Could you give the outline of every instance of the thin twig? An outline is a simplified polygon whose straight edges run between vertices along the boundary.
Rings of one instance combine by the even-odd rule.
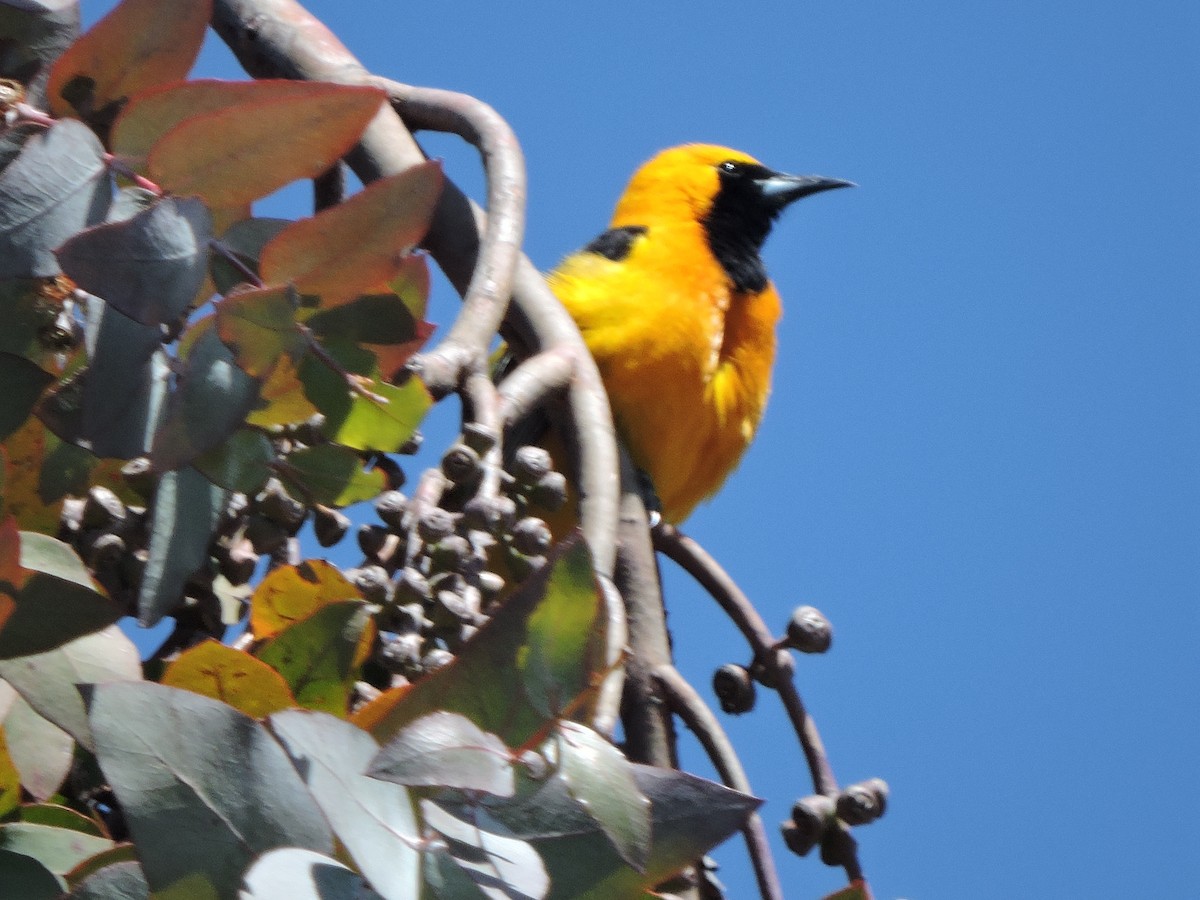
[[[345,170],[342,163],[338,162],[313,179],[313,197],[314,213],[318,213],[337,205],[345,198]]]
[[[832,797],[838,796],[839,788],[815,722],[808,715],[794,680],[794,663],[789,651],[778,648],[778,642],[745,594],[718,562],[697,543],[673,526],[661,522],[652,530],[655,548],[671,559],[692,576],[722,607],[749,642],[756,660],[766,668],[769,683],[778,693],[802,747],[816,792]],[[862,876],[853,841],[840,841],[835,845],[844,849],[836,863],[845,869],[851,881]]]
[[[699,694],[674,666],[662,665],[653,670],[653,675],[672,709],[695,734],[713,763],[725,785],[744,794],[752,795],[752,791],[739,758],[718,720]],[[761,819],[756,812],[751,814],[742,830],[747,844],[747,850],[753,864],[761,895],[766,900],[783,900],[782,890],[774,864],[767,835]]]

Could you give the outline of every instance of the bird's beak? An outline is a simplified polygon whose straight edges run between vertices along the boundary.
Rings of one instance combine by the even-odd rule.
[[[774,173],[766,177],[755,180],[763,197],[781,209],[785,206],[805,196],[833,189],[857,186],[853,182],[821,176],[799,176],[780,173]]]

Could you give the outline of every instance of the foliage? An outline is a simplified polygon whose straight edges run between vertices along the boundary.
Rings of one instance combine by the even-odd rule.
[[[418,165],[297,222],[253,217],[253,203],[288,183],[325,174],[353,147],[385,99],[375,88],[318,83],[183,81],[205,35],[209,4],[127,0],[68,48],[58,39],[63,23],[37,6],[3,6],[2,25],[29,50],[4,56],[9,127],[0,137],[0,603],[0,879],[26,897],[365,897],[641,897],[743,825],[757,800],[680,772],[632,764],[588,724],[607,674],[608,616],[587,548],[576,534],[545,556],[513,536],[537,531],[537,485],[501,478],[486,530],[463,524],[480,473],[468,465],[432,504],[398,494],[404,476],[392,454],[411,450],[432,396],[405,364],[433,331],[423,319],[430,282],[425,258],[416,252],[443,187],[439,164]],[[339,508],[374,497],[381,521],[358,533],[367,560],[356,570],[299,558],[296,534],[310,520],[326,546],[347,533]],[[149,626],[173,617],[172,636],[143,664],[118,620]],[[486,435],[474,434],[459,447],[459,461],[486,451]]]

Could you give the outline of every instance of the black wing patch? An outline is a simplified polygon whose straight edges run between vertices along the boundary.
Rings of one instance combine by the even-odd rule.
[[[597,254],[615,262],[621,261],[628,256],[637,237],[644,234],[649,230],[644,226],[624,226],[605,231],[583,248],[583,252]]]

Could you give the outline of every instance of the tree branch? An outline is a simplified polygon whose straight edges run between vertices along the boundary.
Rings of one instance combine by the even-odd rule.
[[[794,662],[789,652],[781,647],[753,605],[725,570],[700,545],[671,525],[661,523],[653,529],[654,547],[688,572],[722,607],[749,642],[756,660],[767,669],[764,683],[777,691],[799,740],[810,771],[815,791],[836,799],[839,789],[816,725],[807,712],[794,681]],[[838,859],[829,864],[842,866],[851,881],[862,877],[853,840],[833,841],[829,845],[839,847]],[[843,832],[846,828],[838,823],[837,828]]]
[[[673,666],[663,665],[654,669],[653,676],[672,709],[696,735],[726,786],[745,794],[752,795],[751,787],[735,751],[715,715],[692,686]],[[753,812],[742,830],[762,897],[766,900],[783,900],[782,890],[774,864],[767,835],[760,816]]]
[[[535,351],[555,346],[572,358],[576,370],[569,391],[572,428],[580,434],[579,475],[581,520],[599,573],[611,574],[615,558],[618,497],[617,452],[609,407],[600,377],[576,327],[529,260],[522,255],[517,260],[513,286],[514,309],[510,310],[506,325],[523,344]],[[329,30],[293,0],[214,0],[213,26],[251,75],[369,85],[372,77]],[[487,218],[452,182],[447,181],[424,244],[459,292],[466,293],[474,275]],[[365,131],[359,145],[346,160],[364,183],[398,173],[425,160],[424,155],[393,110],[383,108]]]

